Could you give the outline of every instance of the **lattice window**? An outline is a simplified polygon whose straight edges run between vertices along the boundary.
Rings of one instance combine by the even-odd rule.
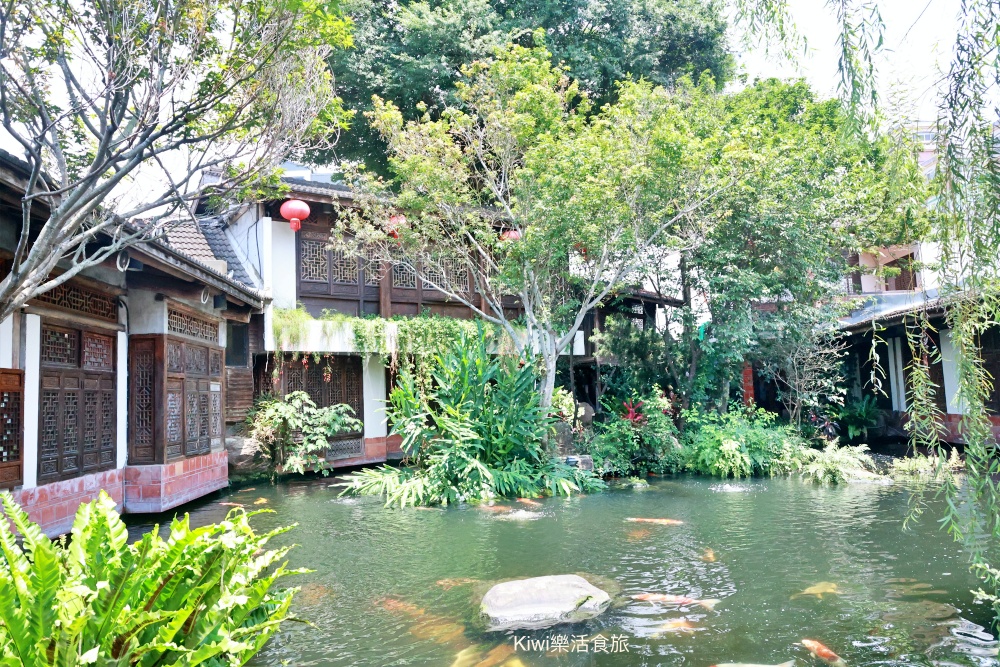
[[[216,391],[211,393],[211,437],[219,437],[222,432],[222,419],[221,392]]]
[[[167,368],[169,372],[183,372],[184,368],[183,363],[183,349],[181,343],[173,341],[168,341],[166,345]]]
[[[133,342],[131,351],[130,398],[131,426],[129,436],[131,463],[150,463],[155,460],[153,423],[154,417],[154,382],[155,360],[153,340],[141,340]]]
[[[286,378],[286,394],[298,391],[305,391],[305,385],[303,369],[299,366],[294,366],[285,370]]]
[[[183,440],[182,427],[182,392],[178,391],[168,391],[166,404],[167,408],[166,421],[166,436],[168,443],[179,443]]]
[[[168,309],[168,332],[185,335],[218,344],[219,326],[217,321],[174,309]]]
[[[74,472],[78,470],[80,466],[78,459],[79,447],[79,392],[65,392],[62,397],[62,418],[63,422],[62,437],[62,449],[61,456],[63,473]]]
[[[84,406],[83,417],[84,421],[83,438],[83,448],[85,452],[93,451],[96,452],[98,448],[98,409],[99,399],[98,392],[94,391],[84,391]],[[93,462],[96,463],[96,455]]]
[[[104,391],[101,397],[101,427],[100,460],[99,465],[106,465],[114,463],[116,448],[117,425],[116,416],[116,396],[114,392]]]
[[[363,260],[364,281],[366,286],[378,286],[381,280],[383,274],[382,265],[378,258],[375,250],[369,248],[364,251],[363,256]]]
[[[118,310],[116,298],[99,291],[73,285],[62,284],[43,294],[35,297],[36,301],[48,304],[56,307],[81,313],[99,319],[114,323],[118,323]]]
[[[356,257],[349,256],[345,253],[341,251],[331,251],[330,256],[331,259],[332,279],[333,283],[357,285],[358,281],[358,261]]]
[[[187,449],[186,453],[189,455],[197,452],[197,442],[199,426],[198,407],[198,393],[189,386],[185,393],[186,419]]]
[[[331,440],[325,457],[329,460],[334,460],[364,456],[364,446],[362,437],[342,440]]]
[[[85,370],[114,371],[114,337],[84,332],[82,349],[83,357],[82,365]]]
[[[59,458],[59,440],[58,423],[59,391],[43,391],[41,399],[41,420],[39,455],[40,468],[39,473],[41,478],[57,476],[59,472],[58,462]]]
[[[393,287],[415,289],[417,285],[417,277],[415,272],[406,265],[398,264],[394,264],[392,268],[392,281]]]
[[[57,327],[43,326],[41,332],[41,361],[46,364],[77,367],[79,358],[79,332],[75,330],[65,329]]]
[[[13,487],[23,482],[21,455],[23,448],[23,371],[15,370],[0,370],[0,487]]]
[[[329,261],[325,242],[305,239],[301,239],[300,243],[301,251],[300,274],[301,280],[309,282],[327,282]]]
[[[208,363],[208,352],[207,348],[197,346],[187,345],[185,348],[185,371],[190,374],[207,375],[209,370]]]
[[[222,360],[221,351],[215,350],[211,350],[209,358],[209,373],[213,376],[220,376],[222,372]]]

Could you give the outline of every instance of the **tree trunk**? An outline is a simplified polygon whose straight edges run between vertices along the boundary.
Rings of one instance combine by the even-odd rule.
[[[541,398],[540,403],[541,407],[547,409],[551,407],[555,385],[556,367],[558,356],[555,338],[551,332],[545,332],[540,338],[539,344],[541,355],[543,359],[544,366],[541,378],[540,395]]]

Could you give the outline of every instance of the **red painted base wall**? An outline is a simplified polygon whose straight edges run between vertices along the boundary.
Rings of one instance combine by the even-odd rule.
[[[103,472],[90,474],[74,479],[51,483],[28,489],[18,489],[13,492],[14,499],[28,512],[30,518],[41,527],[46,534],[53,537],[69,532],[78,507],[97,498],[101,489],[105,490],[114,501],[120,510],[123,502],[123,468]]]
[[[124,471],[124,506],[127,513],[156,513],[165,511],[228,486],[228,456],[225,450],[158,465],[127,466]]]

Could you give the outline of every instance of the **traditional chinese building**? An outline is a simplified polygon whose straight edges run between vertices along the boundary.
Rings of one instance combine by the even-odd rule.
[[[162,240],[140,244],[46,292],[0,323],[0,487],[13,491],[14,497],[50,535],[67,531],[78,506],[105,490],[125,512],[161,512],[228,485],[224,439],[228,385],[227,336],[234,326],[247,326],[252,312],[261,312],[265,299],[250,285],[240,281],[242,267],[196,256],[181,244]],[[21,231],[21,205],[28,165],[0,151],[0,261],[7,271]],[[48,216],[43,204],[35,203],[32,225],[43,225]],[[243,358],[244,375],[249,376],[249,362]]]

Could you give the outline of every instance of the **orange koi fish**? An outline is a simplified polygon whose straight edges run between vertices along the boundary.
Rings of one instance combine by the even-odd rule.
[[[683,632],[687,633],[692,632],[698,628],[696,626],[686,619],[681,618],[668,621],[657,628],[663,632]]]
[[[700,558],[702,561],[710,563],[716,561],[716,555],[712,549],[705,549],[705,550]]]
[[[446,590],[457,586],[461,586],[478,582],[478,579],[468,578],[446,578],[448,579],[437,580],[436,585]]]
[[[492,512],[506,512],[511,511],[512,508],[507,506],[501,505],[484,505],[477,505],[477,508],[483,511]]]
[[[413,604],[396,598],[383,598],[378,604],[384,609],[393,613],[400,613],[412,617],[421,616],[425,613],[424,609],[420,608]]]
[[[826,663],[835,667],[847,667],[846,662],[829,648],[817,640],[803,639],[801,641],[802,645],[818,658]]]
[[[524,498],[518,498],[516,501],[533,507],[541,507],[542,503],[532,499]]]
[[[722,600],[716,599],[698,600],[689,597],[665,594],[644,593],[631,596],[635,600],[661,603],[682,606],[695,605],[699,605],[707,609],[712,610]]]
[[[683,525],[683,521],[673,519],[657,518],[626,518],[625,521],[639,523],[648,523],[657,525],[670,526]]]

